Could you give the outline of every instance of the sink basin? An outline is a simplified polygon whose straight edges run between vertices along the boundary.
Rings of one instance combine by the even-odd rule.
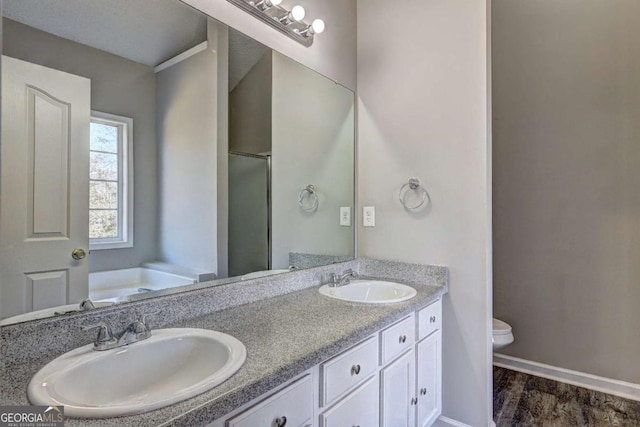
[[[395,303],[408,300],[416,296],[417,292],[415,289],[409,286],[393,282],[368,280],[352,280],[350,284],[337,287],[331,287],[327,285],[320,287],[319,292],[323,295],[342,300],[354,302],[374,304],[380,304]]]
[[[246,349],[238,339],[224,333],[200,329],[176,328],[154,330],[150,338],[126,346],[105,351],[94,351],[92,344],[78,348],[62,355],[45,366],[33,377],[28,387],[28,397],[33,405],[64,405],[66,417],[101,418],[137,414],[160,408],[194,396],[210,389],[223,382],[240,369],[246,358]]]

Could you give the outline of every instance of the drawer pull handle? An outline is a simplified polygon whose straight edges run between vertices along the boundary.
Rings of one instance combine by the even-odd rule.
[[[427,389],[425,388],[421,388],[420,393],[422,395],[426,395],[427,393]]]
[[[431,316],[430,319],[430,323],[435,323],[436,321],[436,316]]]
[[[405,343],[407,339],[407,336],[405,335],[403,335],[399,337],[399,342],[401,343]]]
[[[276,427],[285,427],[287,422],[287,418],[284,416],[274,419],[276,420],[274,422],[275,426]]]
[[[415,397],[414,396],[411,400],[411,405],[417,405],[418,399]]]
[[[351,369],[351,375],[358,375],[360,373],[361,367],[359,364],[357,365],[353,365]]]

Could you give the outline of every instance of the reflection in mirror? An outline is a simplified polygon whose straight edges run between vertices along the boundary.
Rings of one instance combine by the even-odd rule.
[[[153,296],[320,265],[353,258],[354,152],[354,93],[176,0],[157,0],[150,9],[147,0],[41,0],[37,2],[3,0],[2,121],[0,196],[0,314],[1,324],[65,314]]]

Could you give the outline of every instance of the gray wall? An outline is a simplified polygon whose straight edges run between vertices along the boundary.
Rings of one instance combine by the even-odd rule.
[[[339,206],[354,206],[354,93],[302,65],[274,51],[273,55],[272,160],[272,269],[288,268],[290,252],[332,255],[354,255],[353,222],[351,227],[340,227],[339,222]],[[302,211],[298,204],[298,193],[309,184],[315,185],[320,201],[318,211],[311,213]]]
[[[152,68],[97,49],[73,42],[4,18],[3,22],[4,54],[9,56],[91,79],[91,107],[95,110],[133,118],[134,126],[134,244],[133,248],[92,251],[89,258],[89,267],[91,272],[132,267],[155,259],[156,231],[156,109],[155,75]]]
[[[255,154],[263,154],[271,151],[271,143],[272,131],[271,127],[272,117],[271,111],[272,105],[272,54],[270,50],[258,61],[229,94],[229,150],[234,151]]]
[[[487,76],[489,56],[487,42],[487,2],[462,0],[408,0],[398,3],[385,0],[358,0],[358,56],[359,206],[376,206],[376,228],[359,228],[359,255],[403,261],[445,265],[450,268],[450,292],[443,300],[443,415],[472,426],[487,426],[492,418],[490,240],[490,175]],[[420,177],[433,198],[431,207],[419,213],[406,212],[397,199],[399,188],[413,176]]]
[[[495,315],[513,325],[516,342],[500,352],[530,360],[639,384],[638,356],[640,348],[640,132],[640,1],[563,0],[494,0],[493,55],[494,77],[494,272]]]
[[[217,137],[217,63],[215,51],[207,49],[162,71],[157,74],[158,103],[159,201],[158,259],[175,265],[217,273]]]
[[[306,21],[310,22],[316,18],[322,18],[326,24],[326,31],[316,37],[313,46],[307,48],[263,23],[226,0],[182,0],[186,3],[200,10],[267,46],[339,82],[352,90],[356,90],[356,2],[352,0],[297,0],[294,4],[301,4],[306,10]],[[287,7],[292,7],[293,3],[288,3]]]

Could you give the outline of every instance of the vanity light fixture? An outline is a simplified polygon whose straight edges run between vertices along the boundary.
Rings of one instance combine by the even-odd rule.
[[[261,0],[259,1],[254,3],[254,6],[260,10],[263,11],[278,5],[281,4],[282,0]]]
[[[227,0],[260,20],[307,47],[312,46],[314,39],[314,35],[322,33],[325,29],[325,22],[321,19],[316,19],[310,24],[303,21],[306,14],[304,7],[300,5],[295,5],[290,11],[281,5],[282,0]]]

